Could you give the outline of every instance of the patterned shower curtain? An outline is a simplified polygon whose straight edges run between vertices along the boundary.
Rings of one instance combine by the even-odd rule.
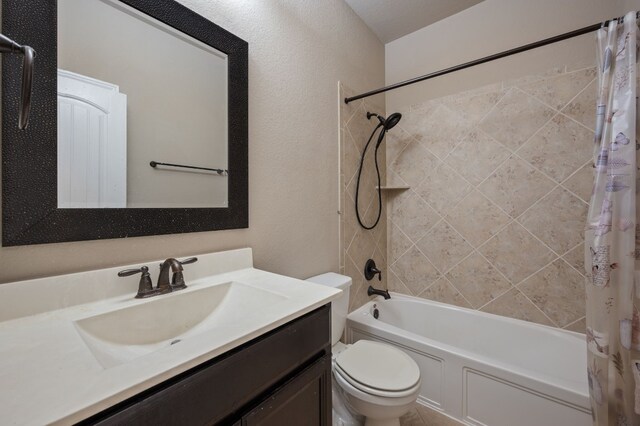
[[[638,116],[636,111],[638,28],[636,11],[626,15],[622,23],[614,22],[597,33],[598,69],[597,117],[594,156],[595,182],[590,203],[586,233],[585,256],[586,271],[590,276],[586,285],[587,315],[588,379],[594,424],[599,426],[640,425],[640,226],[638,202],[640,198],[636,196],[638,155],[640,146],[637,141]]]

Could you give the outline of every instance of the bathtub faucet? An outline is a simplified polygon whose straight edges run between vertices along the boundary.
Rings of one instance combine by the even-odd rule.
[[[377,295],[383,296],[385,300],[387,300],[391,298],[390,294],[389,294],[388,290],[383,290],[375,289],[374,287],[370,286],[369,285],[367,292],[368,296]]]

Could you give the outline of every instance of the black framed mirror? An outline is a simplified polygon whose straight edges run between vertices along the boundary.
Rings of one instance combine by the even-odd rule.
[[[21,58],[3,55],[2,192],[2,243],[7,246],[129,237],[241,228],[248,228],[248,43],[173,0],[2,0],[2,33],[36,49],[30,124],[26,130],[17,129],[20,88]]]

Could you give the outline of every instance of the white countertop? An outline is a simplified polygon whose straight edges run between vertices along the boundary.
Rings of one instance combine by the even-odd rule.
[[[10,284],[0,285],[0,310],[6,312],[0,323],[0,380],[2,384],[0,402],[1,423],[5,425],[71,424],[88,417],[186,370],[251,340],[331,301],[340,295],[340,290],[252,268],[250,248],[231,252],[199,255],[199,266],[192,269],[195,279],[190,279],[190,265],[185,266],[184,272],[188,288],[177,292],[145,299],[134,299],[138,276],[127,279],[130,292],[92,300],[106,292],[103,288],[93,293],[85,287],[108,285],[109,278],[123,267]],[[237,282],[284,296],[281,300],[263,305],[222,329],[205,330],[186,337],[178,344],[165,347],[126,362],[106,368],[97,360],[79,333],[75,321],[98,314],[163,298],[177,297],[181,294],[230,282]],[[78,282],[83,284],[82,296],[74,300],[73,291]],[[37,313],[30,304],[27,290],[37,299]],[[119,286],[115,291],[122,292],[121,281],[114,280]],[[7,318],[6,310],[12,310],[13,318]],[[58,309],[47,310],[47,304]],[[36,289],[42,290],[37,295],[32,292]]]

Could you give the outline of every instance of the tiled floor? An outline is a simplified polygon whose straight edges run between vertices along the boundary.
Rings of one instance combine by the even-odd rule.
[[[417,403],[416,403],[414,408],[400,419],[401,426],[462,426],[463,424],[444,415],[436,411]]]

